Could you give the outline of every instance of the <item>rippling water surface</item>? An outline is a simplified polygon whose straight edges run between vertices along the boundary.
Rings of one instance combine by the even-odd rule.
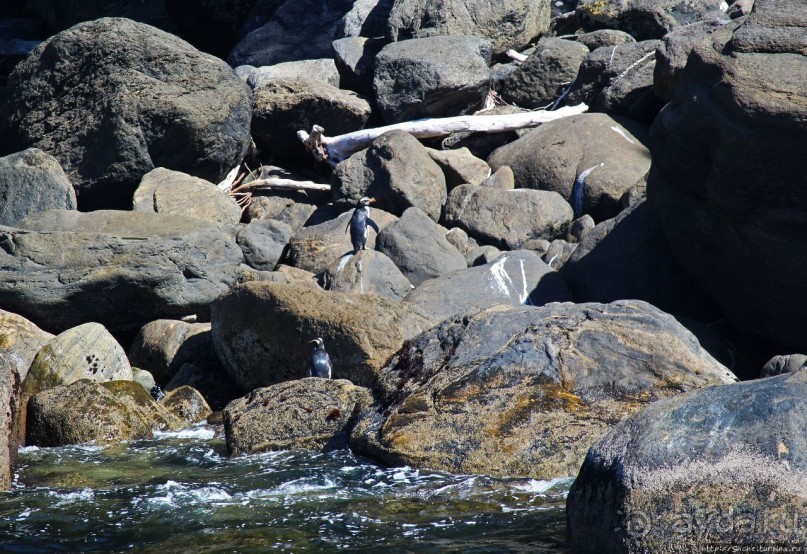
[[[107,447],[23,448],[13,490],[0,494],[0,550],[6,552],[137,552],[169,554],[185,552],[471,552],[565,552],[564,500],[572,479],[544,481],[526,479],[506,480],[480,476],[454,475],[408,468],[382,468],[343,450],[324,454],[282,452],[227,458],[224,441],[207,425],[179,433],[160,434],[152,440]]]

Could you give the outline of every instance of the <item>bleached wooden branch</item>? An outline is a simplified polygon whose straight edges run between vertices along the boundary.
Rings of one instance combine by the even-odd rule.
[[[537,126],[546,122],[586,112],[589,108],[585,103],[574,106],[564,107],[554,111],[529,111],[520,113],[499,115],[477,115],[424,119],[357,131],[329,138],[323,134],[323,128],[315,125],[311,134],[301,130],[297,132],[298,138],[305,143],[316,159],[333,164],[345,159],[355,152],[366,148],[380,135],[393,130],[403,130],[418,138],[428,138],[448,135],[459,132],[479,132],[490,133],[510,131]]]
[[[232,190],[231,193],[241,193],[259,190],[305,191],[307,190],[329,192],[332,188],[327,184],[317,183],[310,181],[300,181],[276,177],[255,180],[244,184]]]
[[[520,53],[512,49],[508,49],[506,52],[507,57],[513,60],[518,64],[525,62],[528,58],[528,56]]]

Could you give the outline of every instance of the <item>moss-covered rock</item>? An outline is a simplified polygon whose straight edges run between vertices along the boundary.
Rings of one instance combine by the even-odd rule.
[[[694,336],[672,317],[641,301],[621,301],[608,304],[555,303],[539,307],[501,305],[457,316],[409,341],[381,372],[375,409],[366,412],[352,434],[351,444],[359,452],[387,464],[429,467],[453,472],[548,478],[575,475],[592,443],[616,423],[654,400],[701,387],[735,381],[736,377],[701,348]]]
[[[195,423],[205,420],[208,416],[212,414],[212,410],[200,392],[189,386],[181,386],[169,392],[160,402],[162,406],[178,418],[188,423]]]
[[[319,450],[346,446],[349,430],[361,409],[369,404],[370,394],[368,389],[355,386],[347,380],[333,380],[317,378],[305,378],[255,390],[247,396],[231,402],[224,410],[224,424],[228,450],[232,455],[282,449],[296,449]]]

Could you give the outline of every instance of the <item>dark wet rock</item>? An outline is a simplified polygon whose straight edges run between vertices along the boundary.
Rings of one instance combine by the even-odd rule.
[[[656,49],[660,43],[657,39],[635,43],[625,43],[621,45],[602,47],[590,53],[581,64],[577,77],[565,101],[567,105],[587,104],[592,111],[627,117],[649,126],[664,104],[653,94],[653,85]]]
[[[349,89],[368,97],[374,97],[373,82],[374,61],[377,54],[388,43],[384,39],[350,36],[333,41],[333,46],[335,61],[340,77],[340,87]]]
[[[105,444],[131,440],[150,439],[153,435],[153,429],[167,430],[180,428],[181,423],[177,418],[157,404],[140,384],[129,381],[115,381],[100,383],[86,379],[82,379],[71,383],[58,386],[36,394],[29,400],[26,433],[26,444],[49,447],[92,442]]]
[[[306,227],[293,235],[289,244],[289,253],[287,263],[295,267],[317,274],[321,273],[333,262],[348,253],[353,253],[348,227],[352,212],[346,212],[338,217],[318,225]],[[371,209],[371,217],[378,225],[381,230],[398,218],[382,210]],[[367,249],[375,249],[376,234],[373,229],[368,229]]]
[[[769,377],[799,371],[804,367],[807,362],[807,355],[801,354],[790,354],[786,355],[777,355],[770,359],[763,367],[761,371],[761,377]]]
[[[795,1],[777,2],[758,0],[753,12],[724,45],[716,32],[711,43],[695,45],[675,85],[675,96],[654,124],[653,168],[648,179],[648,198],[653,202],[675,255],[700,286],[716,299],[729,321],[743,332],[762,336],[800,352],[807,348],[807,290],[801,284],[807,271],[807,233],[802,214],[807,207],[800,146],[807,138],[807,129],[800,122],[807,118],[807,107],[800,99],[807,96],[807,66],[801,63],[806,39],[800,22],[807,18],[807,4]]]
[[[464,184],[479,184],[490,175],[491,171],[487,163],[483,160],[472,155],[467,148],[462,148],[446,150],[437,150],[428,148],[427,152],[443,171],[446,181],[446,186],[449,191],[455,187]]]
[[[329,2],[325,10],[320,0],[298,0],[293,2],[285,2],[277,9],[266,23],[247,34],[233,49],[228,57],[228,61],[233,67],[246,64],[258,67],[291,61],[332,57],[331,43],[336,37],[336,30],[342,17],[351,9],[354,0],[334,0]]]
[[[187,423],[191,424],[206,420],[212,411],[202,394],[191,386],[184,385],[174,389],[169,392],[160,400],[160,404],[167,410],[181,420]]]
[[[270,271],[274,270],[278,262],[283,255],[293,234],[293,229],[288,225],[280,221],[270,220],[255,220],[240,229],[237,235],[237,241],[244,254],[245,262],[250,266],[258,270]]]
[[[339,73],[333,59],[329,58],[285,62],[273,65],[253,68],[247,75],[246,82],[251,88],[256,89],[277,79],[293,80],[298,79],[307,79],[325,83],[339,89],[340,78]]]
[[[528,1],[524,0],[504,0],[496,2],[490,2],[482,0],[443,0],[435,2],[421,2],[417,0],[397,0],[394,5],[389,16],[388,35],[392,40],[403,41],[407,39],[440,35],[472,35],[481,37],[491,41],[494,53],[501,55],[508,49],[513,48],[519,50],[526,46],[536,37],[546,32],[549,26],[551,9],[549,0]]]
[[[429,38],[413,39],[392,43],[384,47],[376,56],[373,86],[376,94],[376,102],[387,124],[427,117],[446,117],[474,111],[481,106],[489,91],[491,48],[488,41],[472,36],[434,36]]]
[[[300,129],[310,132],[314,124],[324,127],[329,135],[337,135],[362,129],[370,114],[371,108],[367,101],[349,91],[341,90],[326,83],[306,78],[289,79],[279,78],[268,81],[255,89],[252,132],[256,145],[267,153],[286,156],[310,157],[296,134]]]
[[[224,410],[224,425],[228,451],[233,455],[264,452],[274,450],[329,450],[346,447],[349,431],[362,408],[370,403],[370,392],[365,388],[356,386],[344,379],[324,379],[311,377],[277,384],[270,387],[256,389],[246,396],[233,401]]]
[[[571,546],[577,552],[636,553],[651,550],[658,552],[690,552],[702,547],[705,537],[717,543],[740,544],[749,550],[776,543],[801,544],[807,540],[807,533],[799,521],[804,509],[804,491],[807,484],[807,445],[803,431],[807,416],[803,400],[807,391],[807,372],[802,371],[780,376],[707,388],[656,402],[612,429],[593,445],[568,495],[567,508]]]
[[[523,304],[540,305],[550,302],[571,301],[572,295],[562,277],[551,269],[533,252],[521,250],[505,253],[488,264],[455,271],[444,276],[423,282],[408,295],[404,303],[432,316],[435,320],[440,321],[475,308],[481,308],[496,304],[519,305]]]
[[[500,93],[503,99],[524,108],[536,108],[550,106],[575,79],[581,64],[589,53],[589,49],[584,45],[574,41],[551,37],[545,37],[540,39],[533,53],[506,78],[502,81]]]
[[[97,321],[113,330],[136,329],[153,319],[208,312],[208,304],[235,282],[237,269],[244,258],[234,239],[224,234],[213,224],[195,218],[141,212],[101,211],[86,213],[62,210],[51,210],[32,215],[19,222],[16,229],[0,228],[0,307],[21,314],[49,330],[60,331],[87,321]]]
[[[365,294],[372,293],[393,300],[400,300],[412,290],[412,286],[407,278],[389,257],[383,253],[372,250],[363,250],[355,254],[351,252],[332,262],[323,276],[324,286],[326,290],[357,294]]]
[[[637,41],[629,34],[623,31],[608,29],[603,29],[581,34],[574,39],[584,45],[591,51],[604,46],[617,46],[621,44],[633,43]]]
[[[412,285],[416,286],[426,280],[443,275],[449,272],[466,267],[464,256],[446,239],[446,230],[432,221],[427,215],[417,208],[412,207],[407,209],[399,219],[381,230],[376,240],[376,249],[389,257],[407,278]]]
[[[686,272],[673,254],[662,228],[658,216],[649,204],[643,203],[633,208],[625,211],[615,218],[601,223],[588,232],[563,266],[562,273],[574,293],[577,300],[583,302],[609,302],[620,299],[638,299],[646,301],[667,312],[692,318],[701,321],[713,321],[721,317],[714,303]]]
[[[155,213],[179,215],[193,217],[209,222],[215,222],[223,231],[232,233],[241,218],[241,210],[234,200],[217,188],[215,184],[200,178],[163,168],[157,168],[144,175],[133,195],[133,211],[145,211]]]
[[[721,9],[722,0],[580,0],[576,7],[576,16],[586,29],[590,30],[606,28],[622,30],[639,40],[658,39],[678,27],[703,20],[724,18],[725,14]]]
[[[148,323],[141,328],[130,346],[128,357],[133,365],[151,372],[157,383],[165,387],[184,363],[201,363],[215,358],[215,352],[213,348],[210,323],[189,323],[177,320],[159,319]]]
[[[149,26],[124,19],[105,18],[75,26],[48,39],[14,70],[9,79],[4,118],[11,146],[19,150],[30,147],[40,148],[58,159],[76,190],[80,209],[130,208],[132,195],[143,175],[159,166],[218,182],[242,159],[250,142],[249,128],[252,106],[250,91],[225,62],[197,51],[181,39]]]
[[[240,38],[240,28],[256,2],[252,0],[163,0],[172,19],[176,24],[179,35],[199,49],[224,59]]]
[[[268,283],[245,283],[234,288],[213,304],[212,319],[214,343],[220,359],[229,373],[245,391],[304,376],[311,351],[310,341],[321,336],[332,360],[334,378],[347,378],[357,385],[368,386],[375,381],[377,373],[390,356],[407,340],[432,325],[434,321],[405,304],[373,295],[357,295],[317,290],[305,287]]]
[[[448,225],[461,227],[470,235],[482,242],[503,248],[518,248],[527,240],[534,238],[552,239],[564,233],[573,218],[572,209],[560,194],[553,191],[526,189],[501,190],[477,185],[461,185],[450,192],[445,209],[445,220]]]
[[[528,476],[544,479],[575,474],[590,445],[615,423],[651,402],[692,389],[735,381],[735,377],[702,349],[693,336],[670,316],[645,303],[634,301],[609,304],[553,304],[539,308],[494,306],[477,313],[465,312],[409,341],[388,363],[377,388],[377,409],[366,413],[351,436],[354,449],[386,464],[428,467],[456,473],[480,473],[504,476]]]
[[[577,115],[546,123],[531,131],[518,140],[495,151],[487,161],[495,171],[505,165],[512,169],[517,187],[527,187],[557,192],[573,206],[579,206],[574,215],[590,214],[597,221],[616,216],[622,209],[620,201],[625,192],[640,183],[644,183],[650,167],[650,152],[644,144],[647,140],[647,128],[626,118],[595,113]],[[564,136],[562,142],[558,143],[558,135]],[[574,183],[579,179],[577,190]]]
[[[30,14],[44,21],[51,33],[56,33],[79,23],[96,20],[100,18],[109,17],[125,18],[159,28],[170,33],[176,32],[176,25],[166,8],[166,0],[119,0],[111,1],[107,0],[97,1],[73,0],[28,0],[19,3],[25,4]]]
[[[29,214],[52,208],[60,209],[76,209],[76,195],[72,185],[56,159],[37,148],[29,148],[24,151],[0,158],[0,213],[0,225],[12,226]]]
[[[280,7],[287,1],[285,0],[255,0],[249,12],[242,22],[239,31],[240,36],[243,37],[266,24]]]
[[[369,148],[355,153],[337,166],[334,177],[335,183],[334,191],[338,204],[352,209],[363,196],[376,197],[376,207],[399,216],[408,208],[414,206],[419,208],[436,221],[440,218],[442,207],[446,200],[446,179],[439,165],[433,161],[425,147],[413,136],[403,131],[398,130],[385,133],[374,140]]]

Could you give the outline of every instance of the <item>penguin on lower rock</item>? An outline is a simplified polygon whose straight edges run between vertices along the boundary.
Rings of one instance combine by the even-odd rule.
[[[358,202],[346,229],[350,231],[351,240],[354,250],[354,254],[358,254],[359,250],[365,250],[368,236],[368,226],[373,228],[377,233],[380,231],[377,223],[370,218],[370,210],[369,205],[375,202],[375,198],[366,197],[362,197]]]
[[[317,377],[329,379],[332,378],[332,366],[330,358],[324,346],[324,342],[322,338],[318,338],[310,342],[316,346],[311,356],[311,359],[307,371],[307,377]]]

